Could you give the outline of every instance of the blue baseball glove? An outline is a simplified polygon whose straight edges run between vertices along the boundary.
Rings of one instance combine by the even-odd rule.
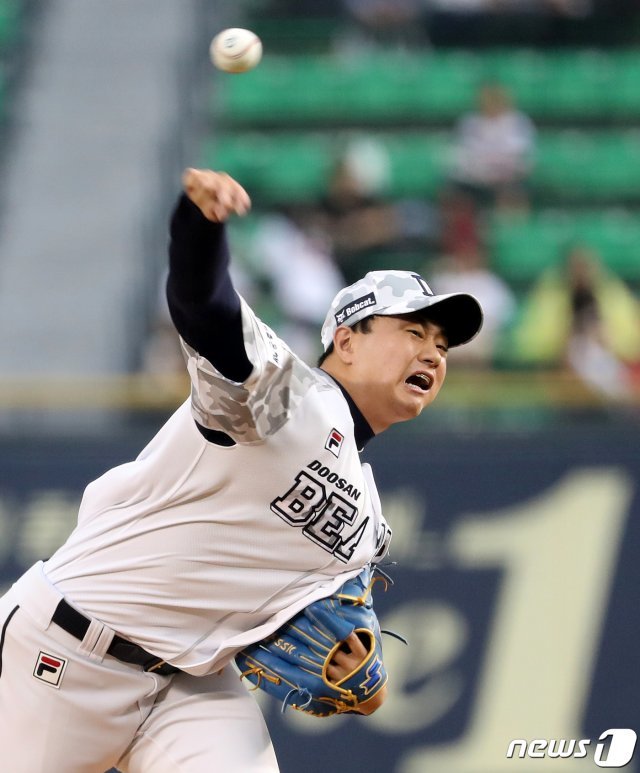
[[[332,596],[312,603],[267,639],[247,647],[237,655],[235,660],[242,676],[271,695],[282,701],[282,712],[289,706],[316,716],[325,716],[349,712],[358,712],[360,707],[375,696],[387,682],[387,674],[383,663],[380,627],[372,605],[371,589],[375,580],[372,569],[368,566],[360,575],[348,581]],[[344,641],[352,632],[356,633],[364,645],[367,653],[357,669],[336,683],[330,680],[327,670],[332,659]]]

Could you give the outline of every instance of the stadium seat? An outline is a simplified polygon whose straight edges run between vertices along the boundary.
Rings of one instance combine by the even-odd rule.
[[[277,126],[295,123],[312,125],[361,122],[391,124],[401,121],[411,122],[454,117],[471,105],[481,76],[480,57],[471,53],[448,52],[430,56],[414,55],[396,56],[384,53],[343,61],[326,57],[303,56],[292,58],[272,57],[253,72],[240,78],[217,80],[212,96],[212,108],[229,124]]]
[[[415,53],[382,51],[345,60],[330,56],[269,57],[253,72],[237,77],[217,78],[214,83],[211,110],[229,125],[262,126],[377,124],[386,126],[451,122],[473,106],[478,86],[483,80],[497,79],[505,83],[514,95],[517,104],[535,120],[583,124],[589,121],[619,119],[629,120],[640,116],[640,49],[545,51],[515,48],[484,51],[443,50]]]
[[[260,36],[265,50],[289,54],[298,54],[312,51],[325,54],[330,48],[334,36],[340,32],[343,23],[341,17],[330,12],[326,15],[320,13],[307,16],[302,14],[290,15],[275,12],[273,8],[269,8],[268,13],[260,14],[258,18],[247,18],[247,25]]]
[[[23,0],[0,0],[0,56],[2,55],[2,51],[14,42],[21,26],[21,21]]]
[[[609,102],[610,116],[614,118],[632,119],[640,116],[640,56],[637,49],[618,52],[615,55],[615,69],[614,80],[609,95]]]
[[[579,242],[592,247],[601,257],[603,264],[630,282],[640,282],[640,216],[621,210],[613,209],[576,212],[544,210],[525,217],[495,216],[489,231],[489,249],[493,269],[516,287],[522,287],[534,280],[543,270],[561,261],[565,250],[572,243]]]
[[[225,134],[216,141],[210,140],[204,147],[203,165],[223,169],[240,181],[257,195],[262,204],[313,200],[324,193],[332,167],[339,157],[348,136],[325,133],[290,133],[270,134],[257,133]],[[390,164],[390,177],[387,185],[381,192],[392,197],[435,196],[446,175],[448,136],[442,133],[426,134],[387,134],[378,136],[381,144],[388,151]]]
[[[582,121],[601,117],[607,114],[610,103],[610,95],[615,86],[615,69],[614,58],[609,54],[599,51],[588,51],[557,53],[552,57],[539,62],[535,65],[545,74],[538,82],[539,88],[535,95],[525,92],[520,83],[516,81],[513,86],[519,105],[538,119],[573,120]]]
[[[394,198],[401,197],[434,197],[445,180],[447,175],[449,152],[449,137],[441,132],[421,135],[388,135],[383,140],[383,144],[389,155],[390,163],[390,177],[387,187],[381,192]]]
[[[302,134],[275,137],[258,133],[244,133],[240,135],[226,135],[218,139],[212,139],[204,145],[202,166],[223,169],[242,183],[260,205],[313,200],[324,192],[334,158],[333,144],[330,138],[324,135]]]
[[[532,184],[536,198],[547,203],[570,201],[574,203],[610,203],[617,200],[640,201],[640,130],[590,132],[586,130],[549,131],[540,134]],[[239,132],[223,134],[217,141],[210,140],[204,148],[204,163],[227,171],[255,189],[266,203],[296,199],[311,200],[324,191],[330,170],[349,134],[298,131],[294,132]],[[418,196],[433,197],[447,177],[450,154],[450,138],[448,132],[409,132],[385,132],[375,135],[388,152],[391,167],[389,185],[383,192],[393,197]]]
[[[640,192],[638,182],[640,170],[640,130],[608,131],[567,130],[558,132],[549,132],[541,134],[533,177],[533,186],[541,197],[554,198],[567,198],[584,201],[638,200]]]

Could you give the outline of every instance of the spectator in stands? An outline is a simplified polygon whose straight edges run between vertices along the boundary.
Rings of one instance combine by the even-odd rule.
[[[344,278],[335,261],[330,245],[323,231],[318,229],[311,213],[303,208],[292,208],[287,211],[268,213],[261,218],[249,248],[251,253],[250,259],[258,280],[269,289],[276,307],[276,318],[272,320],[273,326],[298,356],[308,360],[315,360],[321,352],[317,338],[317,330],[324,320],[327,305],[345,283]]]
[[[446,255],[456,254],[462,252],[477,251],[481,249],[482,239],[482,226],[477,215],[475,200],[471,195],[453,187],[446,187],[440,192],[439,209],[438,235],[440,251]]]
[[[609,397],[623,397],[629,392],[630,370],[640,362],[640,301],[623,281],[605,268],[599,256],[583,244],[574,244],[568,249],[562,264],[543,273],[524,301],[520,322],[514,328],[512,338],[514,361],[526,364],[569,368],[591,388]]]
[[[457,287],[474,295],[482,304],[485,316],[483,330],[468,346],[462,357],[458,357],[456,352],[452,353],[456,360],[475,367],[491,367],[499,353],[501,334],[512,320],[516,310],[516,299],[511,289],[506,282],[488,267],[484,250],[476,240],[465,241],[459,240],[453,251],[444,255],[435,267],[429,269],[432,289],[438,294],[445,294],[455,292]]]
[[[386,245],[394,238],[396,231],[395,213],[392,205],[384,200],[374,191],[364,185],[348,159],[342,157],[336,164],[331,175],[327,192],[321,203],[321,207],[326,220],[326,231],[332,240],[338,262],[345,275],[347,283],[354,281],[353,276],[360,275],[362,263],[366,261],[369,251]]]
[[[428,36],[434,46],[470,46],[474,48],[499,45],[554,45],[572,41],[578,43],[585,31],[582,22],[593,15],[595,7],[594,0],[425,0]]]
[[[429,6],[447,10],[452,13],[467,13],[476,12],[502,14],[525,13],[542,13],[551,12],[572,16],[586,14],[592,10],[592,0],[426,0]]]
[[[530,118],[514,107],[509,93],[503,85],[497,82],[486,82],[479,88],[477,109],[462,116],[457,125],[453,136],[451,183],[455,188],[468,194],[481,206],[496,207],[502,209],[522,209],[528,206],[528,180],[532,169],[536,140],[536,130]]]
[[[409,200],[392,201],[383,193],[391,171],[387,149],[369,137],[358,137],[351,140],[337,159],[328,181],[327,192],[319,204],[319,219],[331,241],[338,264],[348,283],[354,281],[366,271],[376,267],[376,256],[383,256],[384,266],[393,267],[393,255],[433,238],[437,227],[434,207],[426,202]]]
[[[424,0],[342,0],[348,18],[356,23],[358,29],[369,41],[380,45],[395,46],[402,48],[409,48],[425,45],[427,41],[423,24]]]

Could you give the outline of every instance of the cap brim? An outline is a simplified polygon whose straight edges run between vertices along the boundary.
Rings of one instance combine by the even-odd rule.
[[[453,293],[453,294],[425,297],[425,304],[411,312],[398,310],[391,307],[376,313],[387,315],[413,313],[423,311],[428,318],[443,328],[447,336],[449,347],[455,347],[470,342],[479,332],[483,323],[483,312],[479,302],[471,295],[464,293]]]

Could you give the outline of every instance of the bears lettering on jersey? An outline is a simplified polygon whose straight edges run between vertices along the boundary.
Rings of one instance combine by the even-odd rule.
[[[344,562],[348,562],[366,530],[369,519],[368,515],[360,524],[356,523],[359,511],[356,503],[361,497],[362,492],[351,483],[315,459],[296,475],[294,482],[288,491],[271,502],[270,509],[292,526],[299,527],[305,536]]]

